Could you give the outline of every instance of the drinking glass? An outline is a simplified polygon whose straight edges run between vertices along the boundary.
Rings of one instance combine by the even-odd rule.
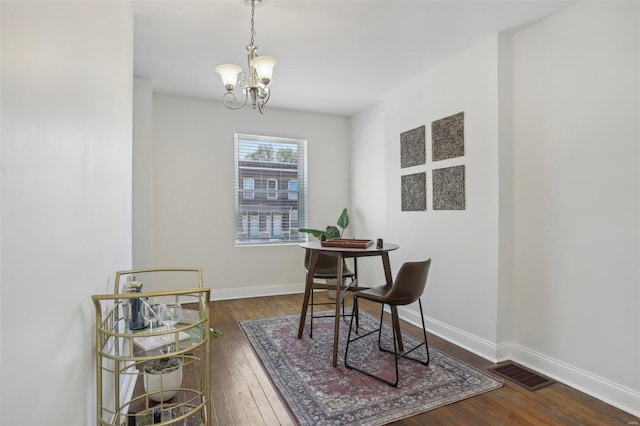
[[[145,322],[149,324],[149,330],[153,332],[153,321],[155,316],[154,313],[153,309],[151,307],[147,298],[140,298],[141,308],[141,312],[143,319],[144,317]]]
[[[149,323],[149,331],[153,331],[153,325],[154,323],[159,326],[162,322],[166,305],[163,302],[150,304],[148,300],[142,299],[142,315]]]
[[[163,322],[167,325],[167,329],[170,330],[175,328],[175,324],[179,322],[182,316],[182,308],[180,303],[172,303],[170,304],[166,304],[164,311]]]
[[[145,320],[148,321],[151,333],[153,330],[153,324],[155,323],[159,326],[164,316],[165,304],[163,303],[157,303],[151,304],[147,298],[141,298],[142,304],[142,314]]]

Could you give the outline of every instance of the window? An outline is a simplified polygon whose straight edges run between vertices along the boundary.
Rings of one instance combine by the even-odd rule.
[[[277,180],[275,179],[267,179],[267,191],[268,189],[267,195],[267,199],[269,199],[274,200],[278,198],[277,196],[277,192],[273,190],[277,190]]]
[[[252,178],[244,178],[243,181],[243,198],[246,199],[254,199],[255,195],[253,191],[254,187],[254,179]]]
[[[307,217],[306,174],[307,170],[307,141],[301,140],[235,133],[235,239],[236,245],[299,243],[306,240],[306,234],[297,232],[299,228],[306,227]]]
[[[290,210],[290,230],[295,230],[296,232],[299,228],[298,221],[298,212],[299,211],[291,209],[293,210]]]
[[[298,188],[298,184],[297,180],[289,180],[288,183],[288,191],[289,189],[288,195],[288,199],[291,200],[297,200],[298,198],[298,191],[297,193]]]

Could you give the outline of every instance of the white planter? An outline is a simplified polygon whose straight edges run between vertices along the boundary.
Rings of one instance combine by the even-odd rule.
[[[149,395],[150,399],[157,402],[164,402],[174,397],[178,391],[174,390],[170,390],[162,391],[165,389],[175,389],[180,387],[182,383],[182,365],[181,361],[176,359],[178,365],[168,367],[159,372],[149,371],[149,366],[153,361],[145,366],[144,371],[144,386],[145,390]]]

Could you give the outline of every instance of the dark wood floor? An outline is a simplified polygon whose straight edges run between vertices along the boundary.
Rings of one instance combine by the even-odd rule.
[[[261,318],[300,313],[302,294],[211,302],[211,325],[223,331],[223,336],[211,341],[211,378],[213,415],[211,424],[220,426],[243,425],[295,425],[292,421],[238,325],[237,320]],[[639,419],[563,384],[556,383],[532,393],[506,380],[502,388],[419,415],[393,423],[395,425],[607,425],[638,425]],[[429,344],[446,353],[483,371],[493,366],[490,362],[435,336],[429,335]],[[418,337],[419,329],[403,322],[402,331]],[[364,305],[363,309],[372,312],[378,312],[375,305]]]

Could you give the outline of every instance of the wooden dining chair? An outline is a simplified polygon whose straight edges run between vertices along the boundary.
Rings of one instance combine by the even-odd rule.
[[[314,279],[333,280],[337,279],[337,262],[336,257],[325,255],[319,252],[314,275]],[[325,284],[320,285],[314,284],[310,290],[308,307],[311,306],[310,315],[310,321],[309,336],[313,338],[313,318],[335,317],[334,313],[327,315],[318,315],[314,314],[314,306],[325,305],[335,305],[335,302],[314,302],[314,294],[316,290],[325,290],[332,289]],[[355,273],[348,269],[346,263],[343,259],[342,279],[343,278],[342,287],[348,278],[352,283],[356,277]],[[309,270],[310,254],[310,250],[305,250],[304,264],[306,274]],[[344,305],[342,303],[342,314],[343,318],[347,316]]]
[[[357,335],[352,340],[353,316],[351,320],[345,352],[345,366],[382,381],[392,386],[397,387],[399,379],[398,364],[398,358],[406,358],[420,363],[426,366],[429,362],[429,353],[422,304],[420,298],[425,290],[431,259],[425,261],[404,263],[399,271],[394,283],[376,287],[358,292],[353,294],[354,302],[354,309],[357,310],[358,302],[360,298],[381,304],[380,322],[378,328],[362,335]],[[383,348],[381,342],[384,309],[384,305],[395,306],[401,306],[410,304],[417,301],[419,305],[424,341],[412,348],[401,353],[398,353],[395,321],[392,314],[392,330],[394,347],[393,351]],[[351,343],[366,337],[378,332],[378,347],[380,351],[393,354],[395,362],[395,381],[390,381],[365,370],[361,367],[356,367],[348,363],[349,348]],[[422,346],[425,345],[427,360],[423,361],[407,356],[410,353]]]

